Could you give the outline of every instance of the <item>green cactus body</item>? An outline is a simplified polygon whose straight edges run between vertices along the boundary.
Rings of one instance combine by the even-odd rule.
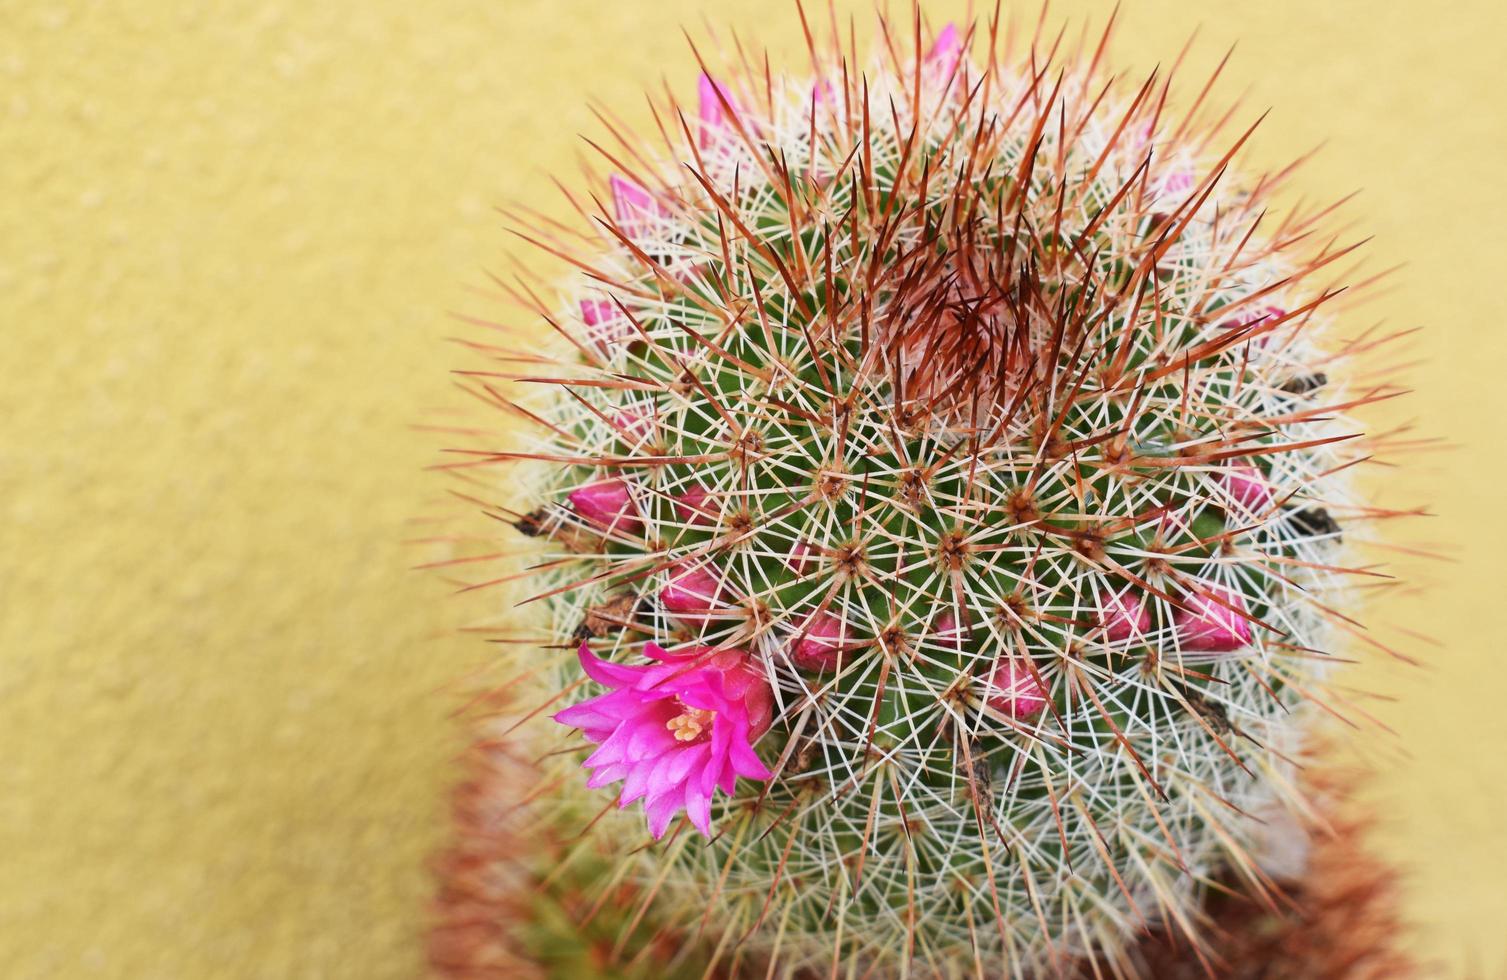
[[[551,320],[570,342],[527,368],[549,393],[526,402],[540,442],[507,458],[534,460],[533,511],[517,523],[538,540],[536,589],[551,608],[552,650],[519,652],[556,708],[599,692],[571,654],[580,640],[611,663],[640,664],[644,644],[741,650],[773,694],[773,723],[755,746],[774,778],[743,781],[713,803],[710,841],[682,822],[656,844],[633,813],[594,814],[612,800],[573,772],[583,753],[556,754],[560,802],[588,832],[592,862],[607,840],[620,862],[606,881],[637,883],[648,918],[697,937],[721,969],[755,961],[787,974],[807,969],[1029,976],[1063,970],[1083,955],[1113,958],[1136,931],[1155,924],[1198,937],[1199,897],[1216,876],[1232,872],[1259,889],[1264,877],[1250,851],[1261,812],[1300,803],[1290,782],[1308,702],[1318,696],[1349,579],[1340,567],[1340,529],[1368,513],[1348,495],[1347,471],[1366,451],[1339,409],[1383,392],[1349,395],[1331,375],[1348,350],[1327,334],[1329,283],[1316,274],[1342,252],[1308,235],[1319,215],[1260,222],[1273,181],[1235,177],[1209,128],[1170,116],[1159,84],[1108,96],[1093,63],[968,62],[947,32],[920,58],[879,61],[862,82],[827,62],[816,81],[729,77],[656,163],[615,184],[595,242],[573,249],[582,270]],[[673,719],[694,738],[705,714]]]

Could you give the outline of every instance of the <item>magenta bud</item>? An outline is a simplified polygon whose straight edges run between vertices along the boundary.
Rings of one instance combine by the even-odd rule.
[[[700,125],[699,144],[702,149],[707,148],[720,134],[725,128],[730,111],[736,112],[736,105],[726,87],[703,73],[698,80],[698,105]]]
[[[681,619],[698,620],[708,614],[723,608],[720,600],[726,584],[710,565],[703,563],[687,567],[673,568],[669,583],[659,593],[660,601],[667,611]]]
[[[633,335],[633,327],[614,302],[598,299],[587,299],[580,302],[582,317],[587,327],[587,333],[591,340],[603,351],[608,351],[614,345],[628,341]]]
[[[1194,173],[1190,170],[1183,168],[1177,168],[1165,176],[1160,183],[1161,191],[1166,194],[1179,195],[1187,192],[1194,188],[1196,182]]]
[[[614,214],[619,225],[625,233],[632,237],[650,229],[656,220],[667,216],[667,213],[648,191],[639,184],[618,175],[612,175],[609,181],[613,202]]]
[[[938,34],[925,57],[926,65],[942,78],[950,78],[957,66],[962,54],[962,40],[954,24],[948,23]]]
[[[842,651],[854,647],[853,635],[841,618],[829,612],[823,611],[808,616],[802,623],[790,652],[792,662],[800,669],[825,673],[837,668]]]
[[[1186,651],[1213,652],[1228,652],[1248,645],[1252,637],[1250,621],[1246,618],[1246,604],[1243,595],[1221,585],[1205,582],[1199,584],[1182,602],[1186,608],[1176,611],[1174,622],[1181,648]]]
[[[1220,475],[1219,480],[1224,490],[1243,510],[1252,515],[1258,514],[1268,508],[1274,499],[1271,487],[1257,467],[1247,464],[1235,464],[1224,470]]]
[[[684,492],[671,495],[674,510],[678,519],[689,524],[704,525],[715,523],[718,511],[711,494],[700,486],[693,486]]]
[[[803,540],[798,540],[792,547],[785,564],[798,576],[805,574],[808,568],[814,566],[817,558],[817,551],[812,545]]]
[[[962,650],[967,636],[967,630],[961,625],[957,616],[951,609],[946,609],[934,620],[934,639],[943,646],[953,650]]]
[[[623,441],[632,444],[639,443],[650,437],[654,428],[650,407],[646,405],[636,405],[615,413],[612,417],[612,425],[619,433]]]
[[[1169,510],[1157,517],[1157,531],[1164,538],[1183,533],[1189,530],[1190,526],[1186,516],[1177,510]]]
[[[1151,628],[1151,617],[1142,599],[1134,593],[1133,587],[1127,585],[1118,591],[1104,590],[1098,596],[1099,607],[1098,624],[1105,629],[1107,639],[1114,642],[1143,638]]]
[[[1039,715],[1048,705],[1047,692],[1040,682],[1024,664],[1011,659],[1002,659],[996,662],[987,680],[984,693],[987,706],[1015,720],[1024,721]]]
[[[610,532],[616,531],[628,534],[637,534],[643,527],[627,484],[623,480],[609,479],[581,486],[571,492],[568,498],[575,511],[586,520]]]

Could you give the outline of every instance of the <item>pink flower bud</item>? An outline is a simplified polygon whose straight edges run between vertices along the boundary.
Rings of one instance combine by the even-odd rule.
[[[1166,175],[1160,182],[1160,189],[1163,194],[1174,195],[1184,194],[1193,189],[1197,183],[1193,171],[1183,168],[1177,168]]]
[[[1157,518],[1157,533],[1164,538],[1172,537],[1187,532],[1190,528],[1190,524],[1185,514],[1177,510],[1167,510]]]
[[[1241,594],[1216,583],[1202,582],[1183,601],[1184,609],[1178,610],[1173,619],[1181,649],[1186,651],[1225,652],[1236,650],[1249,644],[1252,635],[1250,622],[1246,617],[1246,602]]]
[[[1257,467],[1247,464],[1233,464],[1220,474],[1219,480],[1226,494],[1231,498],[1247,513],[1253,515],[1259,514],[1269,507],[1274,497],[1271,487]]]
[[[948,23],[938,34],[925,57],[925,63],[940,79],[947,79],[951,77],[961,59],[962,49],[962,40],[954,24]]]
[[[660,591],[659,598],[666,610],[680,619],[695,622],[705,618],[707,614],[726,608],[720,601],[726,584],[709,564],[702,563],[687,567],[678,566],[672,569],[669,583]]]
[[[725,132],[729,112],[736,112],[736,105],[726,87],[703,73],[698,80],[698,103],[700,126],[699,145],[704,150]]]
[[[654,427],[650,406],[646,405],[635,405],[616,413],[612,417],[612,425],[619,433],[622,440],[630,444],[636,444],[644,441],[652,435]]]
[[[630,340],[634,333],[632,325],[612,301],[600,299],[587,299],[580,302],[582,318],[587,327],[587,336],[604,352],[609,351],[613,346]]]
[[[1117,591],[1105,590],[1100,592],[1098,599],[1099,605],[1098,624],[1105,629],[1106,638],[1112,642],[1143,638],[1151,627],[1151,618],[1141,598],[1136,595],[1132,587],[1128,585]]]
[[[575,511],[586,520],[608,531],[632,535],[642,531],[642,524],[627,484],[623,480],[609,479],[581,486],[571,492],[568,498]]]
[[[951,609],[946,609],[934,620],[934,639],[943,646],[956,651],[962,649],[967,637],[967,631],[960,623],[958,618]]]
[[[630,237],[636,237],[650,231],[658,220],[667,217],[668,213],[645,188],[626,178],[613,174],[609,180],[615,217],[623,232]]]
[[[836,669],[842,652],[855,646],[853,633],[846,626],[843,620],[830,612],[824,611],[807,616],[795,634],[795,642],[790,652],[792,662],[800,669],[824,673]]]
[[[680,521],[695,525],[708,525],[716,522],[718,511],[715,501],[710,493],[700,486],[693,486],[684,492],[671,495],[674,511]]]
[[[798,576],[806,574],[807,569],[814,566],[817,558],[817,550],[805,540],[798,540],[792,547],[785,564]]]
[[[1015,720],[1023,721],[1039,715],[1048,705],[1048,695],[1041,683],[1024,664],[1010,659],[1000,659],[991,671],[985,686],[985,705]]]

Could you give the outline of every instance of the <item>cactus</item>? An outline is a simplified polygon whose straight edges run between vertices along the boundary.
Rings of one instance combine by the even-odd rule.
[[[1384,337],[1339,338],[1336,267],[1352,250],[1323,233],[1332,209],[1266,214],[1289,170],[1246,179],[1231,164],[1251,133],[1226,134],[1229,114],[1174,110],[1170,77],[1123,88],[1103,75],[1103,42],[1069,54],[1046,38],[947,27],[923,43],[919,17],[912,32],[883,28],[879,54],[862,74],[840,40],[810,42],[814,77],[789,78],[739,66],[701,77],[695,109],[658,111],[662,150],[620,134],[582,236],[537,219],[520,233],[578,269],[555,306],[530,285],[507,287],[556,340],[484,347],[502,367],[467,375],[472,393],[530,424],[535,445],[479,451],[465,466],[529,498],[507,518],[530,539],[531,596],[548,610],[548,642],[509,654],[542,702],[526,727],[559,771],[534,804],[539,820],[572,821],[584,855],[609,843],[618,860],[601,887],[637,886],[641,919],[704,942],[710,962],[730,973],[754,959],[787,976],[808,969],[1028,976],[1069,971],[1086,956],[1114,962],[1147,929],[1164,929],[1203,949],[1201,902],[1210,887],[1271,891],[1257,845],[1264,814],[1306,807],[1294,778],[1312,709],[1349,710],[1325,681],[1337,642],[1358,631],[1345,610],[1357,578],[1344,562],[1343,536],[1385,514],[1355,498],[1349,474],[1374,448],[1344,413],[1395,392],[1385,381],[1348,385],[1344,366]]]

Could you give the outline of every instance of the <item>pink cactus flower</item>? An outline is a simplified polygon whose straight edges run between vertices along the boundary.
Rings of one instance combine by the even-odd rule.
[[[1182,651],[1227,652],[1239,649],[1250,643],[1252,634],[1250,621],[1246,617],[1246,604],[1242,594],[1216,583],[1202,582],[1183,601],[1184,609],[1178,610],[1174,617],[1174,623]]]
[[[704,73],[698,79],[698,105],[700,128],[698,141],[701,148],[706,149],[726,132],[729,114],[736,113],[737,106],[727,88]]]
[[[624,234],[630,237],[637,237],[650,231],[658,220],[667,217],[668,213],[643,186],[614,173],[609,180],[615,217]]]
[[[954,24],[948,23],[938,34],[925,57],[925,63],[940,79],[949,79],[956,69],[962,54],[962,39]]]
[[[1274,498],[1273,490],[1258,468],[1249,464],[1232,464],[1219,475],[1219,481],[1225,492],[1248,514],[1255,515],[1265,511],[1271,504]]]
[[[705,562],[688,566],[677,566],[672,568],[670,582],[658,593],[661,603],[667,611],[683,621],[699,623],[712,614],[727,608],[720,600],[727,585],[713,567]]]
[[[1118,591],[1104,590],[1098,596],[1099,609],[1098,622],[1105,630],[1106,638],[1112,642],[1122,642],[1127,640],[1143,638],[1151,628],[1151,617],[1142,599],[1135,594],[1133,588],[1128,585]]]
[[[843,651],[854,647],[854,635],[841,618],[831,612],[823,611],[809,615],[803,620],[793,637],[794,643],[790,650],[791,660],[797,668],[822,673],[830,672],[838,667]]]
[[[568,499],[577,513],[591,523],[611,533],[616,532],[632,535],[640,533],[643,526],[627,484],[619,479],[608,479],[581,486],[570,492]]]
[[[671,495],[674,511],[680,521],[695,525],[708,525],[717,522],[718,511],[715,501],[710,493],[700,486],[693,486],[684,492]]]
[[[993,667],[986,682],[984,694],[986,706],[1018,721],[1025,721],[1037,716],[1046,708],[1049,699],[1045,688],[1026,666],[1012,659],[1000,659]]]
[[[946,648],[956,651],[963,649],[967,636],[967,630],[960,624],[958,616],[950,609],[946,609],[934,620],[934,639]]]
[[[579,729],[599,747],[582,765],[593,772],[587,785],[594,789],[621,781],[620,809],[643,799],[649,831],[657,839],[663,836],[676,814],[683,809],[696,829],[709,838],[712,833],[710,806],[715,790],[732,795],[738,776],[765,782],[773,775],[751,747],[772,723],[773,695],[765,679],[743,650],[699,646],[670,653],[652,643],[645,644],[644,654],[659,663],[634,666],[615,664],[595,657],[583,642],[577,653],[586,675],[611,690],[554,714],[556,722]]]

